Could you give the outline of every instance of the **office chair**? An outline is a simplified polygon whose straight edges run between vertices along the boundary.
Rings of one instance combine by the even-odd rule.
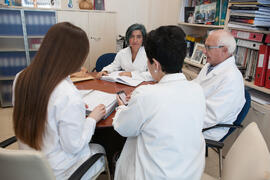
[[[270,180],[270,154],[265,141],[256,123],[252,122],[245,128],[233,144],[228,153],[224,161],[224,166],[221,178],[221,180]],[[214,178],[207,174],[203,174],[201,180],[218,180]]]
[[[51,168],[46,158],[42,153],[37,151],[23,150],[15,150],[3,149],[13,143],[17,141],[15,136],[0,143],[0,175],[1,179],[20,180],[28,179],[51,180],[55,180],[55,177]],[[106,171],[109,180],[110,180],[110,173],[108,167],[108,163],[105,154],[101,153],[98,153],[93,155],[82,164],[69,178],[69,180],[79,180],[98,159],[104,156],[105,162],[105,166],[91,179],[96,179],[102,172]]]
[[[232,123],[234,124],[218,124],[214,126],[203,129],[203,132],[208,130],[210,129],[222,127],[230,128],[228,132],[221,140],[217,141],[209,140],[207,138],[206,143],[206,156],[208,156],[208,147],[213,148],[219,155],[219,173],[221,177],[222,165],[222,149],[224,145],[222,142],[237,128],[241,128],[243,127],[241,124],[244,119],[246,116],[250,108],[251,100],[251,98],[249,93],[245,88],[245,97],[246,101],[241,111],[238,115],[236,120]]]
[[[95,72],[100,72],[103,68],[104,67],[108,65],[113,62],[116,55],[116,53],[107,53],[102,55],[97,59],[96,63],[96,67],[92,70],[92,72],[97,71]]]

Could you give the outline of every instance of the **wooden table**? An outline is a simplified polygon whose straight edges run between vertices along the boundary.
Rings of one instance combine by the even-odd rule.
[[[103,80],[95,79],[93,80],[89,80],[75,83],[76,87],[81,90],[86,90],[91,89],[103,91],[109,93],[115,93],[122,90],[125,91],[126,94],[130,94],[136,87],[133,87],[118,83],[105,81]],[[114,117],[115,113],[115,111],[113,111],[110,116],[107,117],[107,119],[99,121],[97,125],[98,128],[111,127],[112,125],[112,118]],[[97,74],[92,72],[91,75],[94,76]],[[149,84],[149,82],[144,82],[141,84]]]
[[[115,167],[115,156],[119,153],[120,153],[124,145],[126,138],[120,135],[113,129],[112,124],[112,119],[115,115],[115,111],[113,111],[109,117],[108,117],[104,120],[99,121],[97,125],[95,126],[97,127],[93,136],[92,137],[91,142],[99,144],[101,144],[105,149],[109,163],[110,171],[113,175]],[[85,90],[91,89],[98,90],[110,93],[115,93],[122,90],[127,94],[131,93],[136,87],[133,87],[113,82],[103,81],[104,80],[93,79],[95,80],[91,80],[79,82],[75,83],[75,84],[78,89]],[[93,76],[94,76],[98,73],[89,73]],[[141,84],[149,84],[149,82],[144,82]]]

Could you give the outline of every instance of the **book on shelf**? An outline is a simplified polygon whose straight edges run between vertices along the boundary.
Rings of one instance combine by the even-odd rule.
[[[266,27],[259,27],[251,24],[236,22],[231,21],[228,23],[228,27],[231,29],[236,28],[249,30],[256,31],[267,31],[270,29]]]
[[[101,79],[102,80],[113,82],[115,82],[123,84],[130,86],[135,86],[133,87],[137,86],[143,82],[144,81],[140,79],[136,79],[126,76],[120,76],[119,73],[123,71],[116,71],[111,73],[106,76],[102,76]]]
[[[267,33],[265,40],[265,43],[270,43],[270,31],[268,35]]]
[[[252,49],[259,50],[261,44],[262,46],[262,43],[258,42],[250,41],[246,40],[238,39],[237,42],[237,46],[245,47],[248,48]]]
[[[267,72],[268,62],[269,56],[270,46],[265,45],[261,45],[259,49],[259,53],[257,65],[256,71],[254,84],[258,86],[264,86],[265,84],[266,70]]]
[[[230,18],[230,22],[237,22],[253,26],[259,26],[266,27],[270,27],[270,18],[261,17],[257,17],[243,16],[245,15],[241,16],[231,15]]]
[[[265,85],[265,89],[266,88],[270,89],[270,54],[269,52],[268,61],[268,65],[266,73]]]
[[[246,13],[238,12],[231,12],[230,15],[233,16],[240,17],[238,16],[242,17],[257,18],[263,18],[268,19],[270,18],[269,15],[270,12],[265,13],[257,12],[257,11],[254,13],[249,13],[251,12]]]
[[[265,94],[266,93],[258,92],[257,90],[253,89],[249,89],[248,92],[250,93],[251,99],[252,100],[260,104],[267,105],[265,104],[270,104],[270,96]]]
[[[231,3],[255,3],[266,4],[270,4],[269,0],[230,0]]]
[[[260,11],[264,12],[268,12],[270,11],[270,7],[269,5],[257,4],[234,4],[232,5],[228,8],[232,11],[240,11],[251,12],[249,11],[253,12],[255,11],[262,12]]]
[[[218,25],[224,25],[225,23],[226,16],[227,12],[228,2],[230,0],[217,0],[216,7],[215,23],[213,24]]]
[[[245,47],[238,46],[235,52],[235,61],[237,66],[242,73],[245,80],[250,81],[252,81],[253,80],[255,76],[255,72],[257,63],[258,54],[258,50],[256,50]]]
[[[100,104],[104,104],[106,108],[106,115],[102,118],[105,119],[112,113],[115,108],[117,104],[116,94],[107,93],[102,91],[96,90],[79,90],[79,91],[82,96],[83,100],[88,106],[88,110],[93,111],[94,108]]]
[[[245,31],[237,30],[232,29],[231,32],[232,35],[236,38],[244,39],[258,42],[262,42],[263,40],[264,35],[263,33],[249,32]]]

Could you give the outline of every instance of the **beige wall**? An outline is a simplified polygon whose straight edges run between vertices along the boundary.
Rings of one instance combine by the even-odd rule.
[[[105,0],[105,11],[113,11],[117,12],[116,22],[117,28],[117,35],[119,34],[124,35],[128,27],[132,24],[137,23],[141,23],[145,25],[147,31],[154,29],[162,25],[177,24],[179,17],[180,7],[182,4],[182,0]],[[71,9],[67,7],[67,5],[69,0],[61,0],[61,5],[62,9]],[[73,0],[73,9],[78,9],[78,2],[81,0]]]
[[[136,23],[141,23],[145,25],[147,32],[162,25],[173,24],[177,24],[179,17],[179,13],[181,2],[183,0],[105,0],[105,9],[109,11],[116,11],[117,13],[116,24],[117,22],[117,34],[124,35],[129,25]]]

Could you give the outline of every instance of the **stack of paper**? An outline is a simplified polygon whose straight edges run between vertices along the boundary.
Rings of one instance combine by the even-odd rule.
[[[270,104],[270,99],[269,95],[265,94],[254,89],[250,89],[249,92],[252,100],[258,103],[265,105]]]
[[[129,86],[134,86],[134,87],[138,85],[144,81],[142,80],[134,79],[130,77],[126,76],[119,76],[119,73],[122,71],[118,71],[108,74],[108,76],[102,76],[101,79],[106,81],[115,82],[116,82],[128,85]]]
[[[96,90],[80,90],[80,92],[83,98],[84,102],[88,105],[88,109],[91,111],[93,111],[94,108],[100,104],[104,104],[106,108],[106,115],[102,118],[105,119],[112,113],[115,108],[117,103],[116,94],[107,93],[102,91]]]

